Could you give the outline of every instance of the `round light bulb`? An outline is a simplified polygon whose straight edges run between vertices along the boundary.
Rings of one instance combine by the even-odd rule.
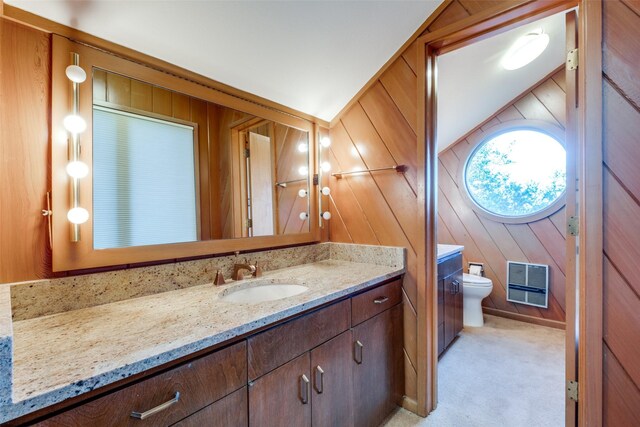
[[[83,132],[87,129],[87,124],[83,118],[79,116],[74,114],[70,114],[64,118],[63,125],[67,131],[73,134],[78,134]]]
[[[514,70],[525,66],[541,55],[548,45],[549,43],[549,35],[542,32],[542,29],[538,29],[519,38],[512,46],[502,60],[501,65],[507,70]]]
[[[325,172],[329,172],[331,170],[331,166],[329,162],[323,162],[321,165],[322,171]]]
[[[74,65],[69,65],[65,71],[66,76],[73,82],[78,83],[83,83],[86,79],[86,73],[80,66]]]
[[[330,188],[328,187],[323,187],[321,191],[324,196],[329,196],[330,194]]]
[[[67,217],[70,222],[74,224],[82,224],[86,222],[89,218],[89,212],[85,209],[80,207],[76,207],[68,211]]]
[[[308,168],[305,166],[301,166],[298,170],[299,174],[305,176],[308,174]]]
[[[308,145],[305,143],[299,143],[297,147],[298,151],[302,153],[308,152]]]
[[[80,161],[72,161],[66,166],[66,170],[69,176],[80,179],[86,177],[89,172],[89,168],[84,162]]]
[[[301,189],[300,191],[299,189],[298,196],[302,198],[306,197],[307,193],[307,190],[303,189]]]
[[[304,221],[305,220],[308,218],[308,214],[305,212],[301,212],[299,215],[300,220]]]
[[[323,147],[329,147],[331,145],[331,141],[329,137],[323,137],[320,142]]]
[[[323,219],[326,220],[330,220],[331,218],[331,213],[329,211],[325,211],[322,215]]]

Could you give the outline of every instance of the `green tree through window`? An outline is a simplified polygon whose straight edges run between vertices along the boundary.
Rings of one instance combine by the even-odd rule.
[[[560,142],[547,134],[539,131],[522,129],[509,131],[497,135],[480,144],[467,161],[464,176],[466,187],[473,201],[483,209],[493,214],[508,217],[522,217],[534,214],[543,210],[554,203],[563,195],[566,185],[566,151]]]

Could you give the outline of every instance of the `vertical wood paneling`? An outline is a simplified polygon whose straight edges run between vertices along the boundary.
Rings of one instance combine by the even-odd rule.
[[[127,107],[131,107],[131,79],[114,73],[107,73],[106,79],[107,101],[111,103]]]
[[[605,166],[603,187],[604,195],[604,287],[603,318],[604,358],[603,421],[605,426],[623,426],[640,425],[640,350],[638,346],[640,326],[640,283],[637,278],[640,247],[640,178],[638,165],[640,161],[640,68],[640,6],[637,0],[608,0],[603,2],[603,158]]]
[[[142,82],[137,80],[131,80],[131,107],[137,109],[149,112],[153,112],[153,86],[147,83]]]
[[[443,196],[438,199],[444,228],[450,231],[449,240],[444,240],[445,236],[438,236],[441,242],[465,245],[464,261],[484,262],[487,275],[495,283],[491,296],[483,301],[485,306],[509,312],[564,322],[565,286],[565,238],[550,217],[528,224],[508,225],[485,218],[475,212],[461,193],[464,189],[457,182],[460,176],[460,167],[466,159],[473,145],[481,141],[493,126],[515,120],[542,120],[561,126],[566,120],[564,111],[565,93],[553,78],[564,71],[560,71],[555,75],[542,81],[515,101],[487,119],[474,130],[440,154],[439,186]],[[545,309],[506,302],[506,260],[549,264],[551,268],[549,308]],[[552,214],[562,218],[562,212]]]
[[[167,90],[154,86],[153,89],[153,111],[154,113],[171,117],[172,115],[172,105],[171,92]]]
[[[0,283],[29,280],[51,276],[51,262],[46,221],[40,212],[45,206],[45,195],[49,186],[48,158],[50,89],[51,76],[50,63],[50,39],[49,35],[25,26],[0,18],[0,49],[2,53],[0,64],[0,183],[0,272]]]

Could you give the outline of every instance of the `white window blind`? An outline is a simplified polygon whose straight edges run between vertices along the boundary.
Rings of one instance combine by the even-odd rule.
[[[198,239],[197,192],[193,127],[102,107],[94,105],[93,112],[93,219],[94,249],[101,249],[194,241]]]

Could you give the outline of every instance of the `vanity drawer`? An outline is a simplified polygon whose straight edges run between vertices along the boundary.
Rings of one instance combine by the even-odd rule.
[[[247,376],[246,363],[246,343],[242,342],[144,380],[120,390],[77,407],[37,424],[41,426],[161,426],[167,426],[180,420],[246,385]],[[165,409],[140,419],[132,418],[132,411],[142,413],[158,407],[167,402]],[[175,399],[174,403],[168,404]]]
[[[273,328],[252,337],[248,338],[248,371],[249,379],[253,380],[271,371],[287,362],[349,329],[351,313],[349,300],[348,299]]]
[[[248,397],[247,386],[221,399],[173,425],[172,427],[248,427]]]
[[[400,303],[402,299],[402,279],[398,279],[389,283],[363,293],[352,298],[352,325],[356,325]]]

